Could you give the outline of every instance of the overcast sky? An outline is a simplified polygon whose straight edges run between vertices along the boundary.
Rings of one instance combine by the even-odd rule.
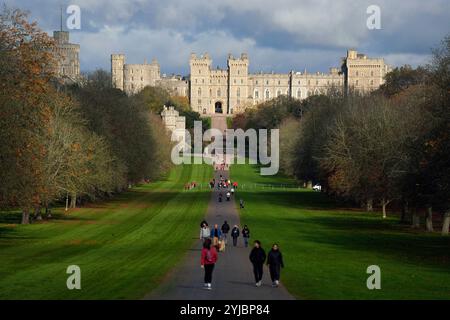
[[[110,53],[125,53],[127,63],[141,63],[146,59],[158,58],[163,73],[176,73],[185,75],[189,73],[188,59],[191,52],[200,53],[209,52],[213,60],[213,66],[225,67],[228,52],[238,56],[242,52],[249,53],[251,72],[264,71],[287,72],[291,70],[326,71],[333,66],[339,66],[340,58],[345,56],[347,48],[351,47],[374,57],[384,57],[388,63],[395,65],[410,64],[415,66],[426,63],[430,57],[430,49],[437,46],[442,38],[450,32],[450,0],[257,0],[74,0],[70,1],[52,0],[1,0],[11,7],[17,7],[29,11],[32,19],[37,21],[41,28],[49,33],[60,28],[60,7],[75,4],[81,8],[81,29],[71,31],[71,41],[81,45],[80,61],[82,71],[90,71],[99,68],[110,69]],[[378,5],[381,9],[381,30],[369,30],[365,24],[369,15],[365,12],[369,5]]]

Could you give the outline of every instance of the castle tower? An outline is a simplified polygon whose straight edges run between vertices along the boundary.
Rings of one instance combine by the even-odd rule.
[[[117,89],[124,90],[124,75],[125,55],[123,54],[112,54],[111,57],[111,73],[112,87]]]
[[[190,101],[192,110],[193,110],[201,114],[210,113],[214,113],[213,107],[211,107],[210,86],[210,79],[211,65],[212,61],[206,52],[203,56],[197,57],[195,53],[192,53],[190,57],[190,97],[191,101]]]
[[[62,31],[53,31],[53,37],[55,41],[54,53],[56,60],[55,70],[57,75],[63,82],[68,83],[72,83],[80,81],[80,64],[79,60],[80,46],[79,44],[73,44],[69,42],[69,32],[60,30]]]
[[[248,88],[248,71],[249,61],[248,57],[246,53],[242,53],[240,58],[235,58],[229,54],[227,62],[228,68],[228,79],[229,83],[228,96],[228,107],[226,113],[230,114],[241,109],[246,103],[249,95]]]

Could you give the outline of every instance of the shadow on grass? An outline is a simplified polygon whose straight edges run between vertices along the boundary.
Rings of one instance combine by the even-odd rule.
[[[440,269],[448,273],[450,269],[450,238],[421,232],[414,232],[391,221],[377,221],[369,217],[362,215],[361,218],[357,217],[353,218],[346,216],[337,217],[311,216],[303,220],[282,218],[287,223],[293,228],[298,230],[300,241],[304,240],[319,244],[343,247],[343,249],[377,253],[394,257],[397,259],[417,263]],[[319,230],[316,226],[326,227],[326,229]]]

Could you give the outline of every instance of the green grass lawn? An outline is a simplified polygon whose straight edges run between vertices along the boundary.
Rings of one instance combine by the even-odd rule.
[[[236,199],[244,198],[246,208],[240,211],[242,223],[248,224],[253,240],[260,239],[267,251],[273,242],[278,242],[284,255],[286,267],[282,272],[282,281],[291,293],[300,299],[450,299],[450,238],[411,230],[409,227],[400,225],[397,218],[392,217],[383,221],[380,213],[368,213],[347,209],[339,209],[322,194],[293,187],[295,182],[282,176],[268,177],[260,176],[258,168],[248,165],[234,165],[231,172],[232,179],[238,181],[240,185]],[[369,265],[378,265],[381,269],[381,290],[368,290],[366,286],[367,277],[366,270]]]
[[[180,261],[197,236],[199,222],[205,214],[210,193],[206,185],[212,175],[212,167],[205,165],[183,165],[174,168],[167,180],[137,187],[107,202],[93,205],[87,208],[76,209],[65,215],[60,211],[55,213],[55,220],[23,226],[7,222],[15,215],[10,213],[0,213],[0,265],[0,299],[132,299],[141,298],[157,286],[169,269]],[[70,265],[78,265],[81,269],[81,290],[68,290],[66,286],[67,275],[66,268]],[[184,183],[194,181],[203,184],[203,188],[184,191]]]

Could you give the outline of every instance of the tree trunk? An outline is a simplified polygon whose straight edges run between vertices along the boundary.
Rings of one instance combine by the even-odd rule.
[[[389,203],[390,202],[385,200],[387,199],[383,198],[382,201],[382,215],[383,219],[386,219],[387,215],[386,210],[386,208]]]
[[[29,224],[29,218],[30,214],[29,213],[29,209],[27,208],[28,209],[23,209],[22,214],[22,219],[21,224]]]
[[[76,198],[76,193],[72,193],[71,195],[70,204],[70,208],[76,208],[76,202],[77,196]]]
[[[367,199],[366,204],[366,211],[368,212],[372,212],[373,210],[373,199]]]
[[[443,218],[442,235],[447,235],[449,234],[450,220],[450,210],[446,211]]]
[[[40,206],[36,206],[35,208],[34,215],[34,219],[39,221],[42,220],[41,209],[41,207]]]
[[[426,226],[426,230],[429,232],[433,232],[434,231],[433,228],[432,213],[433,215],[432,208],[431,206],[427,208]]]
[[[48,205],[46,205],[45,212],[46,217],[47,219],[51,219],[52,218],[51,211],[51,210]]]
[[[412,214],[412,227],[415,228],[420,228],[420,217],[417,212],[417,208],[414,208]]]

